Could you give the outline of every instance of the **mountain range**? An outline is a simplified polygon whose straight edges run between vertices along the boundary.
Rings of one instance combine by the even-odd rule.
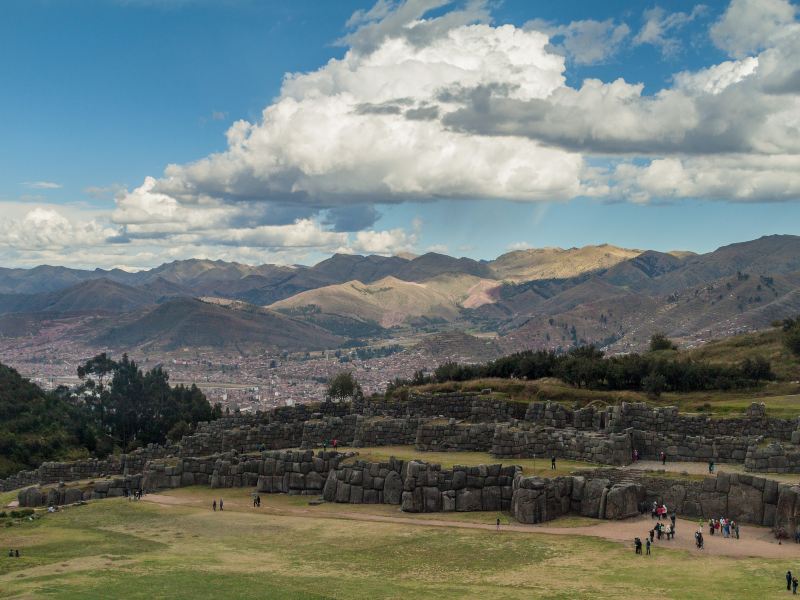
[[[350,342],[367,343],[404,333],[483,332],[474,347],[497,353],[531,347],[563,348],[582,343],[595,343],[615,352],[641,348],[654,331],[663,331],[684,344],[768,326],[773,320],[800,313],[800,236],[776,235],[722,247],[706,254],[629,249],[608,245],[517,250],[487,262],[432,253],[415,257],[337,254],[313,266],[251,265],[206,259],[177,260],[146,271],[84,270],[45,265],[29,269],[0,268],[0,337],[30,336],[58,325],[55,340],[60,336],[101,348],[253,347],[278,348],[294,351],[333,348]],[[430,348],[445,348],[447,343],[433,343]],[[496,338],[487,344],[486,335]]]

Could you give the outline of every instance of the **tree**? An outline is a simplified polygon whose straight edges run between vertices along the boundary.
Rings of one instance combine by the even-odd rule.
[[[342,371],[333,377],[330,382],[328,387],[327,394],[331,399],[341,400],[349,398],[360,398],[362,395],[361,387],[351,372],[347,371]]]
[[[783,321],[783,342],[786,348],[796,356],[800,356],[800,317],[794,319],[788,318]]]
[[[742,361],[740,368],[742,373],[745,378],[758,382],[758,381],[774,379],[774,375],[771,370],[771,365],[769,361],[762,356],[757,356],[752,359],[748,357]]]
[[[673,342],[663,333],[657,332],[652,335],[649,348],[651,352],[666,350],[676,350],[677,348]]]
[[[643,390],[652,398],[658,398],[664,390],[666,386],[666,378],[660,374],[650,374],[643,378],[642,383]]]

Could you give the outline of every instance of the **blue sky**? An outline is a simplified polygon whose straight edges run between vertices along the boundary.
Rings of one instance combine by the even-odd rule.
[[[402,123],[388,127],[370,107],[395,101],[363,88],[376,77],[368,73],[360,82],[281,91],[286,73],[326,73],[326,62],[359,53],[354,71],[365,68],[411,28],[391,22],[405,7],[381,2],[370,17],[350,20],[357,11],[370,11],[375,2],[258,2],[254,0],[5,0],[0,7],[0,200],[7,220],[0,230],[0,258],[5,266],[51,263],[138,268],[192,255],[260,262],[313,262],[336,250],[386,253],[432,249],[490,259],[516,246],[574,246],[606,242],[627,247],[708,251],[724,244],[776,233],[800,234],[800,205],[793,171],[798,149],[782,139],[780,110],[796,109],[797,91],[781,92],[785,107],[757,115],[770,127],[728,134],[741,147],[705,149],[704,110],[723,113],[752,94],[750,59],[766,65],[766,52],[790,58],[796,38],[796,7],[783,0],[771,0],[762,39],[736,39],[736,18],[753,20],[754,3],[672,1],[659,5],[627,1],[493,2],[480,7],[451,2],[412,14],[413,22],[442,23],[456,13],[455,23],[423,32],[427,45],[478,22],[494,31],[510,24],[519,33],[535,30],[551,37],[546,50],[533,39],[528,54],[542,53],[545,92],[538,91],[536,77],[519,80],[531,93],[515,94],[515,59],[502,38],[496,44],[512,57],[498,66],[487,61],[474,76],[476,91],[498,82],[489,106],[440,104],[441,128],[468,140],[455,166],[428,173],[431,157],[454,145],[451,137],[434,140],[426,129],[420,150],[397,158],[397,173],[392,172],[392,153],[376,159],[355,146],[344,167],[336,161],[352,149],[345,133],[323,123],[315,140],[316,95],[349,98],[348,115],[364,112],[363,135],[423,136]],[[682,84],[680,104],[653,105],[653,94],[679,89],[675,73],[698,73],[720,64],[748,70],[714,98],[702,97],[708,82]],[[268,138],[281,122],[261,123],[264,108],[288,106],[287,95],[308,111],[303,120],[287,122],[287,137],[255,142],[262,130]],[[634,97],[591,115],[592,100],[581,101],[585,79],[598,79],[598,93]],[[493,156],[502,170],[513,156],[521,161],[508,177],[543,177],[542,185],[480,178],[479,173],[493,173]],[[774,168],[766,160],[784,165],[740,195],[729,174]],[[232,153],[225,133],[239,119],[252,124],[244,151]],[[684,106],[697,107],[699,117],[676,143],[668,119],[679,119]],[[579,23],[599,24],[620,37],[581,38]],[[593,129],[607,115],[632,129],[624,136]],[[418,108],[432,107],[442,96],[427,89],[410,91]],[[568,95],[563,104],[547,106],[544,119],[529,119],[553,93]],[[216,152],[226,157],[199,173],[185,167]],[[297,152],[282,157],[280,174],[271,166],[272,154],[297,145]],[[450,44],[451,59],[484,50]],[[384,73],[406,58],[395,52],[379,64]],[[560,118],[567,124],[585,119],[590,132],[557,127]],[[610,87],[621,78],[626,86],[643,84],[638,93]],[[320,161],[302,145],[318,142]],[[659,164],[677,179],[666,187]],[[475,151],[475,176],[463,156]],[[152,188],[136,193],[148,176],[156,179]],[[168,177],[163,172],[170,163],[183,166]],[[422,62],[435,79],[439,65]],[[638,112],[613,116],[633,104]],[[712,183],[702,180],[706,172],[718,173]],[[574,36],[575,48],[565,42],[565,34]],[[771,39],[789,40],[773,49]],[[558,171],[574,169],[572,180]],[[603,56],[582,55],[590,48]]]

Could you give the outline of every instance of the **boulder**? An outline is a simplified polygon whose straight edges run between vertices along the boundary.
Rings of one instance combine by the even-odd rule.
[[[606,489],[610,484],[610,480],[603,478],[589,480],[585,486],[583,496],[580,503],[580,515],[596,518],[600,517],[600,507],[603,496]]]
[[[479,489],[472,489],[467,488],[456,491],[456,510],[460,512],[475,511],[480,511],[482,508],[482,491]]]
[[[763,495],[762,491],[748,485],[731,485],[728,492],[727,515],[734,519],[740,520],[746,522],[760,524],[762,521],[764,512],[762,499]]]
[[[338,480],[336,476],[336,471],[331,470],[325,482],[323,490],[323,495],[324,499],[328,502],[334,502],[336,499],[337,484]]]
[[[385,477],[383,491],[384,504],[401,504],[401,495],[403,492],[403,483],[399,474],[395,471],[390,471]]]
[[[623,519],[639,515],[639,503],[644,494],[643,489],[639,485],[632,483],[625,483],[612,486],[606,496],[605,514],[603,518],[614,520]]]

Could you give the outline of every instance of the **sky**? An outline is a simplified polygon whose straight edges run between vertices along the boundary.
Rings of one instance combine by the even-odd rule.
[[[632,1],[411,0],[262,2],[257,0],[3,0],[0,13],[0,267],[30,267],[38,264],[137,269],[191,257],[258,263],[312,264],[335,252],[384,254],[438,252],[487,260],[514,249],[608,243],[637,249],[710,251],[722,245],[777,233],[800,234],[800,10],[788,0],[683,1],[648,3]]]

